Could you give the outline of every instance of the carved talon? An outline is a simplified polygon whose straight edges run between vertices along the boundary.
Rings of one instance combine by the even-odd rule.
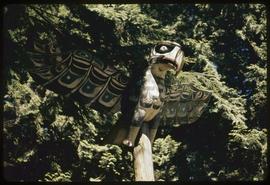
[[[125,141],[124,139],[122,143],[124,144],[124,145],[129,147],[133,147],[133,145],[131,141],[127,139],[125,139]]]

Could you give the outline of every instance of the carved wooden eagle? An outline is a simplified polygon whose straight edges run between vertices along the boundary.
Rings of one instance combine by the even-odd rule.
[[[28,38],[27,53],[27,59],[32,65],[29,71],[34,80],[46,88],[64,96],[69,97],[78,102],[84,105],[106,114],[112,114],[121,111],[122,115],[117,124],[116,128],[112,131],[113,137],[110,137],[110,143],[119,144],[123,144],[130,147],[134,146],[135,141],[142,124],[148,124],[150,132],[149,137],[153,143],[161,119],[166,120],[176,120],[181,124],[191,123],[196,121],[200,117],[207,105],[211,94],[210,92],[197,89],[191,84],[181,84],[174,90],[166,88],[164,79],[166,74],[169,70],[174,70],[177,75],[182,70],[184,54],[179,43],[168,41],[164,41],[157,44],[152,48],[150,56],[148,60],[148,65],[138,74],[134,73],[129,77],[111,65],[109,65],[100,58],[97,53],[93,52],[88,49],[63,50],[64,46],[54,37],[50,40],[43,41],[38,37]]]

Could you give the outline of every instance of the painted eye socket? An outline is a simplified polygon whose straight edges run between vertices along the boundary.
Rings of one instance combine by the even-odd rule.
[[[172,46],[166,45],[158,45],[158,47],[157,45],[155,49],[156,51],[157,52],[162,54],[165,53],[169,52],[174,48]]]

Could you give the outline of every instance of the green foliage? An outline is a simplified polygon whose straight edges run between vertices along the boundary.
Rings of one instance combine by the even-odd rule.
[[[153,146],[153,157],[155,173],[155,178],[156,178],[160,181],[179,180],[179,178],[176,173],[176,167],[172,159],[174,159],[179,147],[180,143],[179,143],[175,141],[169,135],[165,137],[167,138],[158,138],[155,142]]]
[[[140,5],[136,4],[123,4],[117,5],[119,4],[107,5],[99,5],[91,4],[86,6],[89,10],[97,12],[101,16],[113,21],[116,26],[116,33],[120,39],[120,44],[124,46],[127,45],[148,44],[152,44],[152,40],[159,40],[164,39],[160,36],[167,34],[162,28],[158,21],[158,20],[152,18],[143,13],[140,7]]]
[[[70,171],[66,172],[63,173],[60,165],[54,162],[52,162],[51,165],[51,171],[46,173],[44,177],[44,181],[53,182],[71,182],[71,173]]]
[[[254,64],[251,64],[251,65],[247,67],[247,72],[245,73],[247,85],[253,86],[252,92],[251,94],[250,92],[248,104],[249,102],[249,113],[250,117],[249,119],[254,122],[252,123],[256,126],[257,126],[261,124],[266,127],[265,113],[266,115],[266,109],[265,109],[267,101],[267,84],[266,77],[267,79],[266,69]]]
[[[103,146],[95,144],[90,143],[85,140],[81,140],[77,150],[78,154],[79,157],[81,161],[85,161],[87,164],[91,165],[95,164],[96,168],[91,170],[92,172],[92,176],[90,176],[89,180],[92,181],[100,181],[104,180],[107,181],[116,180],[120,181],[120,180],[124,179],[128,180],[129,176],[133,173],[131,167],[130,168],[129,164],[131,161],[131,153],[123,152],[121,148],[119,146],[113,145],[107,145]],[[123,161],[120,163],[118,162]]]
[[[257,172],[264,172],[264,167],[267,163],[267,159],[266,155],[267,153],[266,128],[261,131],[254,129],[249,130],[233,130],[229,135],[228,151],[227,155],[229,163],[227,165],[227,171],[232,171],[238,173],[229,173],[229,176],[231,179],[248,180],[252,181],[253,180],[257,181],[261,179],[265,178],[265,174]],[[238,166],[242,166],[243,168],[239,170]],[[248,171],[244,169],[251,169]]]
[[[160,129],[153,147],[153,156],[156,180],[165,181],[197,181],[244,180],[259,181],[265,179],[267,165],[266,112],[266,67],[267,63],[266,34],[266,6],[262,4],[110,4],[55,5],[51,4],[31,5],[9,5],[5,7],[4,20],[5,77],[6,81],[3,100],[4,114],[3,134],[4,148],[4,176],[8,181],[132,181],[134,178],[132,153],[118,146],[102,144],[103,140],[118,120],[118,115],[107,117],[95,111],[45,89],[34,82],[27,72],[29,66],[24,54],[28,37],[32,26],[38,26],[40,38],[46,41],[51,36],[51,32],[58,30],[67,37],[59,43],[69,49],[85,48],[94,52],[111,65],[118,63],[117,67],[127,74],[130,67],[139,66],[149,56],[149,47],[161,40],[172,40],[180,43],[185,53],[185,67],[176,79],[171,72],[166,78],[168,87],[175,88],[181,83],[192,83],[197,87],[211,91],[213,95],[208,109],[194,125],[183,125]],[[129,59],[125,52],[128,47],[133,56]],[[39,20],[47,29],[40,27]]]

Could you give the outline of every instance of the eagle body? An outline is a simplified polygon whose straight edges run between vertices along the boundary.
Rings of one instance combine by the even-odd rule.
[[[104,62],[96,54],[88,49],[74,49],[64,50],[65,46],[61,46],[56,37],[52,40],[42,41],[37,37],[29,37],[27,46],[27,62],[31,61],[31,67],[29,72],[35,81],[48,89],[77,101],[83,105],[88,106],[104,114],[111,115],[117,112],[121,111],[122,115],[118,121],[115,127],[108,136],[107,143],[111,143],[133,147],[142,125],[146,123],[150,131],[149,139],[153,142],[161,119],[167,122],[173,120],[182,124],[195,122],[200,116],[206,107],[210,97],[210,92],[197,89],[191,84],[182,84],[176,89],[172,91],[168,91],[165,87],[164,81],[166,74],[169,70],[173,70],[177,75],[183,67],[183,52],[179,44],[171,41],[165,41],[158,43],[152,48],[150,56],[145,67],[140,71],[135,72],[129,77],[111,65]]]

